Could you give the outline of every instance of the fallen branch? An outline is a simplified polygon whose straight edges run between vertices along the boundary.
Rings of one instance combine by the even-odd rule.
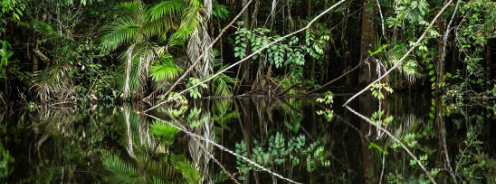
[[[384,132],[396,142],[400,144],[403,149],[413,158],[425,173],[428,177],[431,182],[435,184],[436,184],[436,182],[432,176],[431,176],[427,170],[416,156],[397,138],[393,135],[387,130],[381,126],[379,126],[373,123],[370,119],[359,113],[354,110],[348,106],[346,105],[343,106],[345,107],[353,113],[370,124],[374,126]]]
[[[447,8],[453,1],[454,0],[450,0],[440,11],[430,23],[421,36],[415,43],[396,64],[380,77],[371,83],[366,87],[355,95],[350,98],[343,106],[345,106],[354,99],[372,87],[372,85],[378,82],[387,76],[400,65],[403,63],[403,62],[407,57],[419,44],[425,37],[430,29],[440,16]]]
[[[296,83],[295,83],[290,86],[286,89],[280,93],[276,95],[278,97],[283,95],[293,88],[297,86],[298,85],[302,84],[302,82],[298,82]]]
[[[309,92],[305,93],[305,95],[313,93],[331,84],[335,82],[352,72],[360,67],[363,63],[364,62],[360,62],[359,64],[350,70],[338,77],[325,84],[320,87]]]
[[[249,59],[255,55],[258,54],[272,45],[282,41],[283,40],[297,34],[306,30],[310,28],[310,26],[323,16],[335,8],[339,5],[346,1],[347,0],[341,0],[321,13],[313,19],[304,27],[296,31],[279,38],[268,44],[264,46],[258,50],[249,55],[243,59],[227,67],[203,81],[184,90],[178,93],[171,98],[156,105],[144,111],[145,113],[150,111],[165,103],[194,88],[204,83],[209,81],[228,70],[236,66]]]

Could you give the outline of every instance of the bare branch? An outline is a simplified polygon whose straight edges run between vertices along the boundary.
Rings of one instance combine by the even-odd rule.
[[[385,39],[388,40],[387,36],[386,35],[385,28],[385,24],[383,15],[382,10],[380,5],[379,0],[375,0],[377,4],[379,11],[381,19],[382,25],[382,34]]]
[[[396,64],[380,77],[371,83],[362,90],[350,98],[343,106],[345,106],[350,102],[363,93],[369,89],[370,89],[373,84],[378,82],[387,76],[394,70],[402,64],[403,62],[407,57],[419,44],[425,37],[430,29],[440,16],[447,8],[453,1],[454,0],[450,0],[440,11],[431,22],[427,28],[425,30],[421,36],[415,43]]]
[[[277,43],[292,36],[304,31],[310,28],[313,23],[314,23],[323,16],[335,8],[339,5],[346,1],[347,0],[341,0],[321,13],[313,19],[303,28],[279,38],[272,42],[268,44],[239,61],[220,71],[216,74],[199,83],[188,88],[178,93],[173,97],[154,106],[144,111],[145,113],[150,111],[165,103],[194,88],[202,84],[211,80],[217,76],[232,68],[237,65],[238,65],[252,57],[257,54],[258,54],[272,45]],[[217,36],[216,40],[220,38],[218,37]]]
[[[436,182],[432,176],[429,173],[426,168],[425,168],[417,157],[397,138],[393,135],[387,130],[381,126],[379,126],[373,123],[370,119],[359,113],[354,110],[353,109],[346,105],[343,106],[345,107],[353,113],[377,128],[384,132],[396,142],[400,144],[403,149],[415,160],[428,177],[431,182],[435,184],[436,184]]]

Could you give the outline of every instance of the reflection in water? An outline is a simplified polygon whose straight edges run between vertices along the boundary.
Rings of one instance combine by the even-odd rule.
[[[246,99],[202,100],[191,102],[189,106],[163,107],[154,111],[149,115],[137,113],[146,107],[127,105],[114,109],[103,108],[39,109],[32,113],[22,109],[0,113],[0,182],[5,183],[170,183],[277,183],[391,183],[428,182],[430,176],[438,183],[496,183],[495,138],[492,134],[496,105],[487,103],[470,106],[444,103],[439,99],[428,100],[415,96],[401,98],[397,96],[380,103],[364,95],[350,107],[358,113],[363,114],[366,121],[340,106],[345,99],[337,96],[333,105],[315,103],[315,99],[286,99],[268,98]]]

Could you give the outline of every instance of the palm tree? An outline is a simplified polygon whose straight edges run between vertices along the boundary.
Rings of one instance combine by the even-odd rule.
[[[156,89],[160,89],[167,85],[168,81],[172,80],[179,75],[181,69],[177,67],[171,55],[167,53],[167,47],[170,46],[183,45],[187,39],[191,36],[195,37],[199,31],[201,17],[200,13],[203,9],[200,0],[172,0],[161,2],[149,8],[140,1],[128,2],[123,3],[117,7],[123,14],[112,23],[102,37],[102,45],[107,48],[113,51],[122,46],[128,46],[121,56],[121,60],[125,60],[123,70],[126,75],[122,77],[123,95],[124,99],[128,99],[134,94],[142,98],[146,91],[146,86],[148,77],[152,77]],[[160,43],[153,43],[151,38],[155,38]],[[190,39],[188,47],[195,46]],[[188,49],[192,51],[190,55],[195,55],[193,49]],[[165,46],[156,46],[163,43]],[[150,73],[149,66],[152,66]]]

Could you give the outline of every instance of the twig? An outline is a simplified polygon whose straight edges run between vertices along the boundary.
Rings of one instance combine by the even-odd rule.
[[[385,168],[385,162],[386,154],[383,153],[382,156],[383,157],[382,160],[382,168],[380,177],[380,181],[379,184],[382,184],[384,174]]]
[[[380,0],[375,0],[378,7],[381,19],[382,25],[382,34],[385,39],[388,40],[387,35],[386,37],[385,24],[383,16],[382,11],[379,1]]]
[[[402,64],[403,62],[408,56],[419,44],[424,38],[427,34],[430,29],[440,16],[447,8],[452,2],[454,0],[450,0],[440,11],[431,22],[427,28],[425,30],[421,36],[415,43],[396,64],[380,77],[371,83],[366,87],[362,90],[350,98],[343,106],[345,106],[350,102],[363,93],[372,87],[373,84],[378,82],[387,76],[394,70]]]
[[[316,89],[313,90],[309,92],[305,93],[305,95],[313,93],[331,84],[335,82],[352,72],[360,67],[363,63],[362,60],[358,65],[353,68],[340,76],[325,84]]]
[[[290,86],[286,89],[280,93],[276,95],[278,97],[283,95],[293,88],[296,87],[296,86],[301,84],[303,82],[296,82],[298,83],[294,83],[294,84]]]
[[[431,182],[435,184],[436,184],[436,182],[419,160],[400,140],[393,135],[387,130],[381,126],[379,126],[373,123],[370,119],[359,113],[354,110],[348,106],[346,105],[343,106],[345,107],[353,113],[361,118],[370,124],[374,126],[384,132],[395,141],[400,144],[403,149],[415,160],[428,177]]]
[[[292,36],[304,31],[310,28],[310,26],[314,23],[320,18],[335,8],[339,5],[346,1],[347,0],[342,0],[337,3],[321,13],[317,16],[304,27],[296,31],[279,38],[272,42],[268,44],[239,61],[227,67],[203,81],[184,90],[178,93],[174,96],[165,101],[158,104],[144,111],[145,113],[156,108],[161,105],[194,88],[202,84],[211,80],[221,74],[237,65],[238,65],[252,57],[257,54],[258,54],[272,45]]]

